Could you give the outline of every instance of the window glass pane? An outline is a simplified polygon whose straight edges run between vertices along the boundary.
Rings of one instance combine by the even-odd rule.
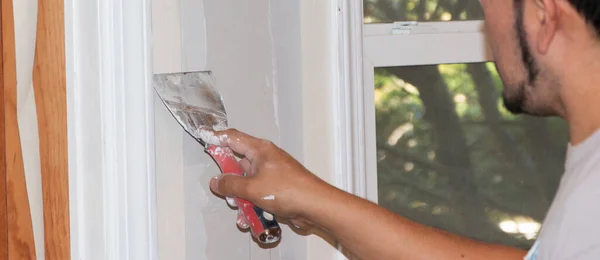
[[[469,20],[481,20],[484,18],[482,9],[479,1],[473,0],[364,0],[364,13],[365,23],[390,23],[396,21],[446,21]]]
[[[423,66],[377,68],[375,78],[376,130],[378,170],[378,196],[380,205],[415,221],[479,240],[521,247],[527,249],[532,245],[557,188],[562,172],[568,136],[567,124],[556,118],[537,118],[512,115],[503,108],[501,96],[501,82],[493,63],[472,63]]]

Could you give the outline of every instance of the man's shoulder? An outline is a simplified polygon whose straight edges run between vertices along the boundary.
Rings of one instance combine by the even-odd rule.
[[[600,182],[600,156],[593,156],[580,161],[580,167],[568,169],[564,176],[551,208],[547,215],[539,237],[526,260],[545,259],[572,259],[573,255],[592,254],[600,260],[600,254],[589,252],[590,248],[600,248],[600,232],[594,229],[600,217],[600,208],[597,204],[597,200],[600,196],[600,190],[597,186]]]

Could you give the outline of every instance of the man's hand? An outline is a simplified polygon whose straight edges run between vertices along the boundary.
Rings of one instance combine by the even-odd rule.
[[[315,201],[319,201],[320,191],[327,189],[327,184],[309,171],[287,153],[269,141],[253,137],[233,129],[222,131],[214,133],[222,141],[221,146],[230,148],[244,158],[239,162],[247,176],[240,176],[224,174],[211,179],[210,187],[214,192],[224,197],[244,199],[279,217],[289,219],[292,224],[298,228],[306,228],[313,224],[306,219],[307,212]]]
[[[289,155],[270,142],[252,137],[235,130],[228,130],[215,133],[223,142],[220,146],[229,147],[244,158],[239,162],[248,176],[221,175],[211,181],[211,190],[225,197],[235,197],[247,200],[271,213],[291,220],[292,224],[302,227],[313,223],[332,235],[348,250],[361,259],[489,259],[522,259],[526,252],[518,249],[497,245],[492,245],[472,240],[419,224],[404,218],[369,201],[362,199],[331,186],[314,175]]]

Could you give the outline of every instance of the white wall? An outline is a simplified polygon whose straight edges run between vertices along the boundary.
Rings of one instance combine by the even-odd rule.
[[[303,115],[302,82],[302,41],[300,1],[296,0],[276,0],[270,2],[270,9],[271,31],[273,35],[273,43],[275,55],[274,59],[276,72],[275,77],[275,93],[276,107],[279,130],[279,139],[272,140],[297,159],[302,162],[304,158],[303,143],[304,145],[303,128],[304,120]],[[296,234],[283,224],[283,237],[278,249],[278,254],[272,254],[272,259],[299,260],[307,259],[307,238]]]
[[[200,70],[213,70],[217,81],[217,87],[224,97],[229,116],[230,126],[264,138],[279,140],[279,134],[276,95],[276,71],[273,34],[270,25],[270,1],[251,1],[219,0],[193,1],[155,0],[153,4],[154,73]],[[218,174],[218,168],[197,142],[184,133],[162,105],[157,101],[156,112],[158,231],[160,259],[271,259],[271,250],[260,249],[251,239],[249,234],[240,232],[236,226],[236,212],[227,207],[226,203],[212,194],[208,186],[210,178]],[[206,38],[202,37],[205,29]]]
[[[247,1],[219,0],[177,0],[153,0],[154,73],[210,69],[214,71],[219,89],[223,94],[231,126],[254,135],[272,140],[286,150],[325,180],[333,182],[335,168],[333,164],[333,139],[329,133],[333,133],[332,116],[332,85],[336,77],[334,47],[337,32],[333,26],[336,18],[336,5],[330,1],[270,0]],[[218,173],[217,167],[194,140],[184,133],[161,103],[157,101],[156,105],[158,232],[160,259],[283,259],[287,260],[334,259],[336,250],[318,236],[301,237],[283,225],[283,240],[276,249],[260,249],[250,238],[249,234],[239,232],[235,226],[236,212],[228,208],[225,202],[213,196],[208,187],[209,179]]]
[[[44,259],[44,247],[43,210],[40,161],[39,152],[39,139],[35,100],[32,82],[32,74],[34,61],[37,17],[38,0],[13,0],[13,8],[15,27],[15,39],[17,66],[17,106],[19,130],[22,148],[26,181],[32,219],[37,259]]]

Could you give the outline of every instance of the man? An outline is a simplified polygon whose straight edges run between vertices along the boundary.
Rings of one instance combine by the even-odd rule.
[[[338,190],[316,177],[286,153],[268,141],[258,139],[232,129],[216,133],[230,137],[223,144],[245,156],[241,163],[249,177],[223,175],[211,180],[211,188],[215,193],[228,197],[241,197],[281,217],[291,219],[292,224],[302,227],[315,226],[329,232],[347,249],[359,258],[380,260],[401,259],[600,259],[600,206],[595,201],[600,198],[600,106],[600,25],[600,0],[481,0],[486,17],[486,25],[498,69],[503,80],[505,105],[512,113],[524,113],[540,116],[560,116],[570,123],[570,140],[564,176],[535,246],[528,253],[518,249],[475,241],[415,223],[367,201]],[[260,199],[274,194],[275,200]]]

